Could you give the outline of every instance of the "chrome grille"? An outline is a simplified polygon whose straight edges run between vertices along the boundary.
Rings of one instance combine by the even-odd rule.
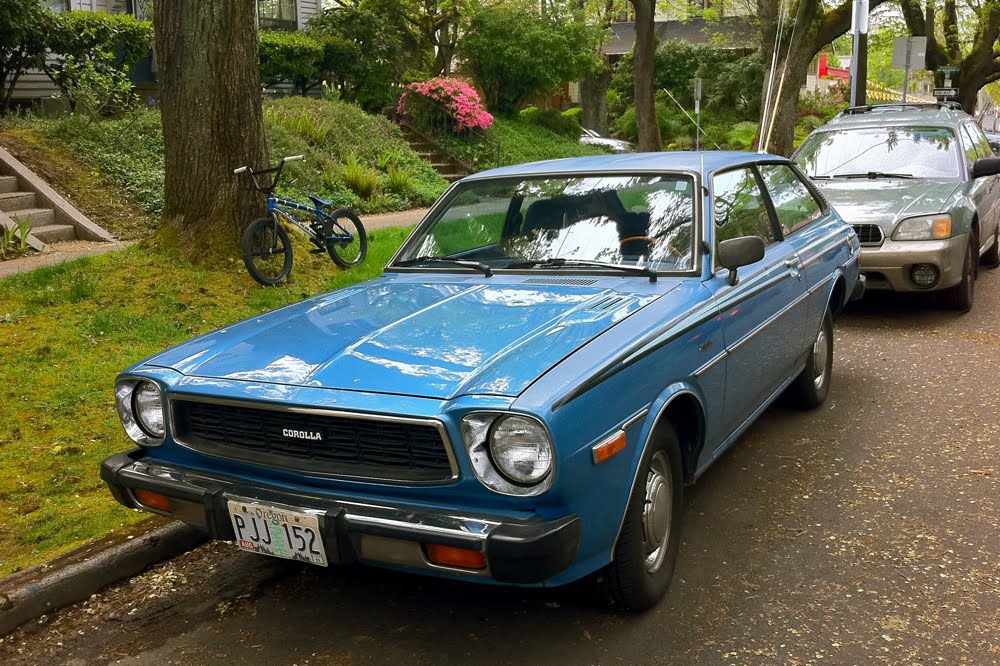
[[[859,242],[864,246],[880,245],[883,241],[883,236],[881,228],[877,225],[871,224],[854,224],[853,227],[858,236]]]
[[[400,419],[359,417],[341,413],[325,413],[321,410],[275,409],[221,402],[208,402],[175,398],[171,400],[172,425],[175,439],[185,446],[210,455],[312,474],[396,481],[423,482],[445,481],[455,477],[455,468],[442,432],[436,423]]]

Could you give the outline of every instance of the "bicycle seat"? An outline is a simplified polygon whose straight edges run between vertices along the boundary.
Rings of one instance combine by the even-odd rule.
[[[314,196],[308,195],[308,198],[318,207],[328,207],[332,205],[332,202],[328,201],[325,201]]]

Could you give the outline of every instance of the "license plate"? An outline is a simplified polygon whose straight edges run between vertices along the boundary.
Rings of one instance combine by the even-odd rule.
[[[317,515],[259,503],[252,501],[228,500],[228,507],[239,548],[246,551],[325,566],[328,564],[323,544]]]

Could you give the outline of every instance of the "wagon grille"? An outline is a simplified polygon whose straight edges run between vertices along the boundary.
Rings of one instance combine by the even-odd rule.
[[[454,470],[443,435],[435,424],[392,420],[376,420],[340,414],[330,415],[294,410],[272,409],[173,398],[171,402],[175,439],[186,446],[210,455],[312,474],[398,481],[423,482],[444,481],[453,478]]]
[[[863,246],[880,245],[883,241],[883,234],[881,229],[878,225],[868,224],[854,224],[853,227],[858,236],[859,241]]]

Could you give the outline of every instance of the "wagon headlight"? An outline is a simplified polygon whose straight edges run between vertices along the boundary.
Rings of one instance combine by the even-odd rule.
[[[892,235],[892,239],[898,241],[947,239],[951,237],[952,221],[950,215],[931,215],[908,218],[901,221]]]
[[[116,386],[116,403],[120,419],[127,434],[133,441],[144,446],[155,446],[162,444],[165,433],[165,420],[162,393],[158,385],[152,381],[130,379],[120,381]]]
[[[462,435],[477,477],[487,487],[502,494],[513,495],[537,495],[551,488],[553,479],[554,451],[550,437],[544,425],[535,418],[523,415],[477,412],[465,416],[462,421]]]

